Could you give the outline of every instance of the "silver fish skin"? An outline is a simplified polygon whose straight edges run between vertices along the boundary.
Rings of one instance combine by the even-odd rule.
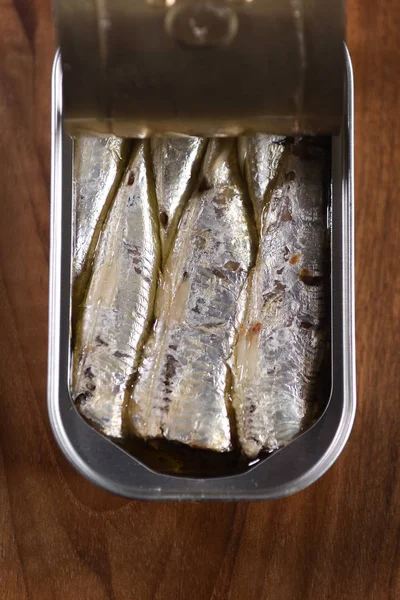
[[[197,137],[176,137],[158,136],[151,139],[152,156],[160,223],[160,236],[164,260],[168,254],[176,232],[176,228],[185,205],[192,192],[206,145],[206,139]]]
[[[126,140],[114,137],[101,138],[81,136],[74,139],[74,165],[73,188],[74,218],[75,222],[74,233],[73,268],[74,294],[77,303],[81,302],[90,274],[90,267],[100,232],[106,218],[107,212],[114,197],[125,168],[131,144]]]
[[[239,158],[247,183],[253,205],[257,229],[260,230],[261,224],[262,212],[267,206],[267,200],[266,195],[267,191],[277,175],[279,165],[284,149],[285,137],[263,134],[258,134],[253,136],[239,138]]]
[[[131,431],[144,439],[161,437],[200,448],[222,452],[231,450],[230,402],[228,395],[230,376],[229,360],[233,350],[236,327],[243,317],[245,298],[244,291],[254,256],[254,252],[246,205],[246,192],[237,167],[237,149],[234,140],[224,139],[209,142],[197,189],[190,199],[183,214],[173,247],[166,263],[156,302],[156,325],[145,347],[144,358],[129,404],[129,419]]]
[[[301,432],[311,401],[325,346],[324,319],[326,311],[324,297],[325,253],[327,232],[325,188],[329,153],[305,139],[299,140],[285,151],[278,178],[271,195],[269,207],[263,214],[258,255],[249,286],[247,313],[235,348],[233,404],[236,416],[238,439],[244,453],[254,459],[262,449],[272,451],[288,443]]]
[[[124,423],[125,395],[127,383],[136,368],[144,339],[148,335],[154,308],[154,302],[160,259],[156,200],[150,166],[150,147],[146,140],[136,144],[106,222],[96,250],[92,273],[78,328],[74,356],[72,392],[80,412],[105,434],[116,439],[125,436]]]

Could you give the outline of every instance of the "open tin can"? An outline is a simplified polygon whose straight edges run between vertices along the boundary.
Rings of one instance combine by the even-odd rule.
[[[52,97],[52,176],[48,386],[48,409],[54,434],[65,456],[80,473],[97,485],[116,494],[130,498],[152,500],[262,500],[287,496],[308,486],[322,476],[338,457],[347,440],[354,420],[356,401],[354,302],[353,180],[353,77],[349,53],[345,47],[345,75],[344,116],[340,134],[332,137],[332,198],[330,210],[331,246],[331,389],[323,414],[313,426],[287,446],[279,450],[243,473],[229,476],[206,478],[179,477],[155,472],[89,426],[74,407],[69,390],[71,351],[71,239],[73,210],[72,193],[73,167],[73,142],[63,128],[63,82],[60,55],[56,55],[54,63]]]

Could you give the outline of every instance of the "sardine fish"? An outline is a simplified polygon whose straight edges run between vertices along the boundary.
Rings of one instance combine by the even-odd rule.
[[[145,347],[143,362],[129,402],[129,429],[136,435],[146,439],[160,437],[200,448],[224,452],[232,448],[230,388],[230,361],[237,326],[243,317],[246,285],[254,254],[251,223],[248,216],[248,197],[238,169],[236,142],[230,139],[214,140],[209,143],[197,188],[188,202],[182,217],[173,246],[166,263],[156,302],[156,325]]]
[[[303,139],[288,145],[281,160],[277,181],[267,193],[268,208],[262,213],[259,248],[256,265],[251,275],[246,313],[235,351],[233,403],[236,415],[239,442],[246,456],[255,457],[263,450],[272,451],[288,443],[302,431],[312,398],[324,348],[325,335],[324,330],[325,307],[324,286],[326,247],[326,181],[328,153],[314,142]],[[256,159],[249,157],[250,163]]]
[[[150,171],[150,150],[148,141],[141,141],[136,144],[106,222],[96,250],[91,276],[78,328],[74,356],[72,391],[80,412],[100,430],[111,437],[118,438],[124,435],[123,415],[126,386],[137,366],[138,359],[144,340],[148,333],[153,313],[155,293],[160,262],[160,248],[155,193]]]

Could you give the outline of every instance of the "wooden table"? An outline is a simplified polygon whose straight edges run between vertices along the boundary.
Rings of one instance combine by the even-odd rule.
[[[356,186],[358,414],[352,436],[341,457],[328,474],[310,488],[290,498],[268,503],[153,504],[127,501],[98,490],[78,476],[64,460],[52,437],[46,411],[47,314],[49,247],[50,73],[54,49],[50,0],[3,0],[0,4],[0,498],[0,599],[42,599],[213,600],[396,599],[400,597],[400,138],[400,4],[398,0],[348,0],[348,41],[354,64],[356,83]]]

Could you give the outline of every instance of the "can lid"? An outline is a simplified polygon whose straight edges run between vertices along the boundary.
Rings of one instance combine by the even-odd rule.
[[[142,138],[159,132],[213,136],[264,132],[288,135],[305,134],[331,134],[339,131],[343,109],[344,52],[343,45],[345,34],[343,0],[213,0],[56,0],[56,21],[63,68],[64,112],[67,128],[72,133],[84,131]]]

